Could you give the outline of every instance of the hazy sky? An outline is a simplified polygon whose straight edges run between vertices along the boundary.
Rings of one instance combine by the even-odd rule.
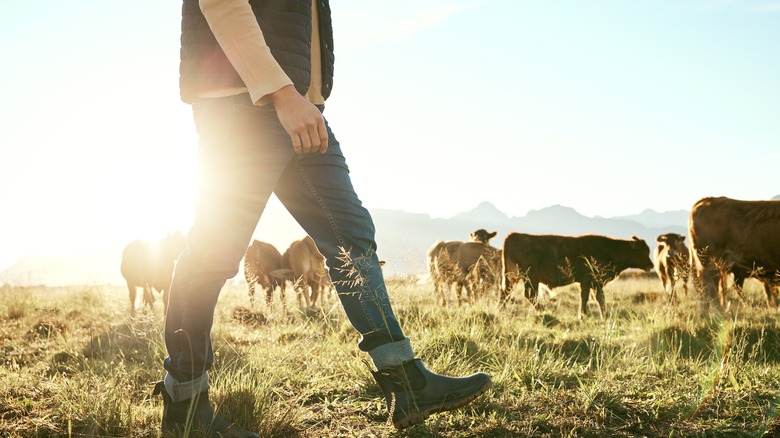
[[[638,213],[647,207],[660,211],[687,209],[702,196],[723,195],[744,199],[764,199],[779,194],[780,126],[780,0],[564,0],[558,1],[332,0],[336,54],[335,88],[325,113],[345,151],[358,192],[368,208],[388,208],[448,217],[488,200],[512,217],[555,204],[569,205],[585,215],[614,216]],[[0,270],[27,253],[55,253],[94,248],[188,226],[191,216],[197,140],[188,107],[178,100],[179,2],[168,0],[109,1],[73,0],[66,2],[5,2],[0,20]]]

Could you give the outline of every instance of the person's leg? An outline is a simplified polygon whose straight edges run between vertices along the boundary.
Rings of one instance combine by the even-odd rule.
[[[349,320],[362,336],[359,346],[361,350],[369,352],[377,365],[395,364],[414,359],[411,348],[393,312],[388,296],[376,249],[374,224],[370,215],[355,193],[349,175],[349,171],[339,145],[329,129],[329,146],[326,154],[310,154],[294,159],[280,179],[275,189],[275,193],[286,208],[316,243],[318,249],[325,257],[329,275]],[[382,353],[392,354],[398,357],[380,357]]]
[[[189,405],[189,399],[204,398],[206,407],[200,408],[203,402],[199,401],[196,408],[204,412],[205,420],[194,419],[196,423],[208,421],[210,405],[207,400],[208,382],[208,371],[214,361],[210,337],[214,312],[219,294],[226,280],[235,276],[261,214],[276,182],[294,155],[284,141],[283,130],[279,133],[278,120],[273,108],[253,107],[247,95],[213,99],[204,99],[193,104],[195,124],[199,135],[199,186],[194,221],[187,238],[187,248],[178,260],[171,286],[169,303],[165,324],[165,340],[168,356],[163,363],[167,372],[164,385],[172,407],[164,417],[164,427],[171,429],[180,426],[181,415],[174,415],[175,407]]]
[[[296,158],[281,177],[274,192],[292,215],[313,239],[326,260],[331,278],[349,320],[362,336],[358,347],[369,354],[378,370],[373,373],[386,398],[395,426],[402,428],[421,422],[430,414],[463,406],[488,389],[493,384],[486,374],[480,373],[461,378],[452,378],[430,372],[414,355],[409,339],[405,337],[391,306],[376,250],[374,221],[357,196],[351,182],[347,165],[338,142],[328,127],[329,145],[326,154],[313,154]]]

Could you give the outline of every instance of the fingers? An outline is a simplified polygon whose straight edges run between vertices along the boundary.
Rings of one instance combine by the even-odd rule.
[[[298,133],[294,133],[291,137],[293,148],[296,154],[303,155],[317,152],[322,153],[326,153],[328,146],[328,136],[327,129],[324,122],[324,119],[320,116],[313,125],[307,125]]]
[[[324,119],[320,119],[317,127],[317,131],[319,135],[319,153],[325,153],[328,148],[328,134],[327,129],[324,122]]]
[[[328,134],[323,115],[317,107],[308,101],[291,86],[282,88],[273,94],[273,100],[280,123],[291,138],[292,146],[296,154],[301,155],[317,152],[324,153],[328,147]]]

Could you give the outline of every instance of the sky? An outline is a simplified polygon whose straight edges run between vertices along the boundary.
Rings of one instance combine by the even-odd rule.
[[[687,210],[703,196],[728,196],[740,199],[767,199],[779,194],[780,126],[780,0],[571,0],[549,1],[515,0],[332,0],[336,61],[334,90],[324,112],[347,157],[354,184],[365,206],[450,217],[488,200],[511,217],[560,203],[585,215],[609,217],[634,214],[648,208],[658,211]],[[197,139],[189,107],[178,98],[180,2],[153,0],[123,2],[73,0],[66,2],[4,2],[0,22],[0,144],[0,270],[24,255],[45,255],[88,250],[189,228],[194,197]],[[282,208],[274,201],[268,211]]]

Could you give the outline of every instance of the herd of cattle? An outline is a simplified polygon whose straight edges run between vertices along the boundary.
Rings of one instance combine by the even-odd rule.
[[[693,205],[689,218],[690,249],[685,244],[685,236],[669,233],[658,236],[652,255],[646,242],[640,238],[618,239],[597,235],[572,236],[508,233],[501,249],[491,246],[489,241],[497,235],[480,228],[469,235],[469,241],[438,241],[427,251],[427,265],[436,299],[444,306],[454,293],[456,301],[473,303],[488,290],[497,290],[500,306],[512,301],[511,294],[515,286],[521,283],[525,298],[536,306],[540,286],[551,288],[580,283],[580,318],[586,315],[589,297],[593,291],[602,317],[607,313],[603,287],[626,269],[655,270],[671,300],[675,300],[675,286],[680,281],[686,296],[691,279],[705,304],[727,311],[729,304],[728,278],[733,274],[733,286],[739,292],[747,278],[756,278],[764,286],[768,304],[776,308],[780,301],[780,201],[742,201],[721,197],[701,199]],[[311,306],[333,291],[323,256],[318,251],[312,239],[308,236],[294,243],[282,254],[271,244],[254,240],[247,250],[244,259],[244,272],[251,302],[258,286],[264,291],[269,307],[275,290],[279,290],[283,302],[288,283],[292,285],[301,305]],[[134,241],[124,249],[121,271],[129,289],[132,313],[135,308],[137,287],[143,288],[143,302],[150,306],[154,300],[152,289],[163,292],[163,304],[167,306],[168,289],[176,259],[185,246],[185,238],[179,233],[174,233],[159,241],[151,242]]]

